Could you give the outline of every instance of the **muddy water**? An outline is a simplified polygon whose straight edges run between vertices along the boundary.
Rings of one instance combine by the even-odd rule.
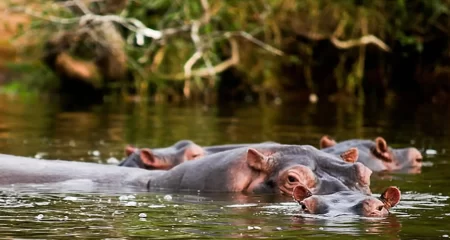
[[[0,96],[0,152],[29,157],[95,162],[106,164],[122,158],[125,144],[130,143],[140,146],[166,146],[180,139],[191,139],[202,145],[263,141],[270,140],[285,143],[317,145],[322,134],[329,134],[339,140],[351,138],[374,138],[380,134],[394,147],[414,146],[424,152],[425,160],[421,173],[372,174],[372,190],[376,196],[387,186],[396,185],[403,191],[402,200],[389,217],[376,219],[368,219],[350,215],[328,216],[302,214],[296,204],[287,199],[280,199],[267,196],[247,196],[232,194],[211,195],[199,194],[149,193],[103,186],[94,188],[81,184],[69,187],[56,184],[0,186],[0,238],[58,238],[62,237],[124,239],[139,237],[151,239],[262,238],[277,239],[308,238],[347,239],[352,236],[361,239],[431,239],[448,238],[450,234],[450,166],[449,159],[450,145],[449,110],[430,106],[417,106],[401,105],[393,106],[369,105],[364,107],[331,105],[264,105],[254,104],[207,107],[199,105],[183,105],[107,104],[75,109],[67,109],[55,100],[16,99]]]

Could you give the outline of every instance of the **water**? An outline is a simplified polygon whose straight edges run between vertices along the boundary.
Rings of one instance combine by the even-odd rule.
[[[133,237],[152,239],[205,239],[244,238],[297,239],[310,238],[347,239],[352,236],[361,239],[431,239],[448,238],[450,234],[449,173],[450,131],[448,110],[431,106],[414,106],[402,105],[392,106],[368,105],[363,108],[355,106],[326,104],[310,105],[239,104],[217,107],[207,107],[200,105],[156,105],[115,103],[69,110],[54,100],[18,99],[0,96],[0,152],[29,157],[96,162],[104,164],[115,159],[120,160],[124,157],[124,146],[129,143],[139,146],[163,147],[181,139],[191,139],[201,145],[266,141],[270,140],[285,143],[317,145],[321,135],[328,134],[339,140],[351,138],[374,138],[381,135],[394,147],[414,146],[426,153],[421,173],[373,174],[371,188],[375,195],[380,194],[387,186],[396,185],[402,190],[402,199],[399,205],[392,209],[392,214],[385,218],[369,219],[351,215],[335,216],[302,214],[299,207],[288,198],[274,198],[270,196],[248,196],[240,194],[224,194],[208,195],[201,193],[196,194],[154,193],[140,192],[132,188],[122,189],[104,186],[93,189],[80,184],[79,189],[70,189],[49,184],[25,186],[0,186],[0,238],[57,238],[66,237],[106,239],[127,239]]]

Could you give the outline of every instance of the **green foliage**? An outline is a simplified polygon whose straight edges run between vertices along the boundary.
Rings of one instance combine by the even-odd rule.
[[[159,30],[170,29],[178,29],[177,33],[166,36],[161,40],[146,38],[142,45],[137,44],[138,34],[131,30],[116,23],[127,43],[124,47],[128,60],[128,65],[135,79],[135,87],[147,86],[151,83],[164,88],[182,79],[185,64],[200,47],[204,56],[193,65],[193,70],[218,65],[230,56],[230,44],[224,32],[233,33],[244,31],[268,45],[282,50],[286,55],[277,56],[247,39],[238,36],[240,62],[235,68],[243,79],[263,91],[271,92],[283,89],[286,65],[294,65],[304,69],[304,76],[286,76],[298,81],[304,81],[310,90],[315,91],[315,73],[311,70],[317,66],[323,66],[329,64],[324,57],[320,62],[317,57],[324,50],[316,43],[335,37],[340,40],[357,39],[365,35],[375,35],[396,51],[403,51],[407,55],[411,49],[422,54],[426,40],[443,36],[441,29],[449,24],[448,16],[450,5],[449,0],[416,0],[412,1],[398,0],[393,1],[345,0],[330,1],[324,0],[260,0],[248,1],[228,0],[216,1],[208,0],[210,18],[201,23],[198,34],[201,42],[196,45],[192,38],[191,25],[205,18],[205,10],[201,0],[154,0],[150,1],[129,1],[124,9],[116,14],[126,18],[135,18],[150,28]],[[360,91],[365,72],[366,45],[349,48],[340,48],[336,46],[339,61],[332,66],[335,83],[339,91],[343,91],[353,94]],[[46,40],[56,31],[76,29],[79,25],[76,21],[72,24],[62,24],[55,21],[48,21],[45,17],[73,18],[78,15],[63,8],[57,8],[45,1],[41,1],[42,14],[43,18],[34,20],[29,27]],[[194,85],[200,92],[208,86],[206,78],[193,78]],[[96,47],[91,47],[76,49],[79,53]],[[443,56],[447,51],[442,49]]]
[[[37,62],[26,62],[24,63],[7,63],[6,67],[16,76],[13,81],[2,87],[2,92],[12,94],[17,94],[26,96],[36,94],[42,91],[56,90],[59,86],[59,82],[57,78],[53,72],[41,63]]]

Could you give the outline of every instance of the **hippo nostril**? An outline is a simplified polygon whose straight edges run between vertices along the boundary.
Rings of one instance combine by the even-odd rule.
[[[305,203],[301,202],[300,205],[301,203],[301,207],[304,212],[307,212],[308,210],[308,209]]]
[[[378,211],[383,211],[381,210],[385,207],[382,205],[378,207],[377,208]]]
[[[418,158],[417,157],[416,162],[422,162],[424,160],[422,158]]]

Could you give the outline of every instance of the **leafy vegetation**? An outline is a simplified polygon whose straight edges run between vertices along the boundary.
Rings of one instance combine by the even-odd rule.
[[[125,95],[136,93],[142,97],[152,96],[156,98],[206,96],[217,93],[219,84],[230,87],[225,89],[245,89],[250,92],[277,97],[286,96],[304,88],[309,93],[324,95],[342,93],[346,96],[354,96],[362,102],[366,93],[372,89],[387,89],[405,85],[431,84],[430,96],[434,95],[441,83],[434,80],[421,80],[426,76],[430,78],[450,73],[448,66],[450,57],[449,38],[450,21],[449,14],[450,0],[379,1],[357,0],[326,1],[322,0],[257,0],[251,1],[225,0],[219,1],[197,0],[157,0],[149,1],[105,0],[101,1],[87,0],[51,1],[35,0],[26,5],[10,3],[10,12],[24,12],[33,18],[32,22],[21,31],[19,38],[34,39],[25,52],[33,56],[44,56],[43,60],[61,79],[64,88],[64,81],[78,81],[98,89],[118,90]],[[397,80],[396,75],[401,67],[421,69],[405,76],[408,80]],[[240,81],[237,86],[228,82],[232,78]]]

